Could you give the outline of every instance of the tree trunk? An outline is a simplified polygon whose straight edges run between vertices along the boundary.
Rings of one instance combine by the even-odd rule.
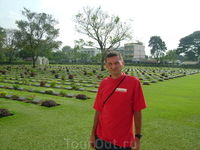
[[[9,59],[9,64],[11,64],[12,60],[12,56],[10,56]]]
[[[36,65],[35,62],[36,64],[36,59],[33,58],[33,68],[37,67],[36,66]]]
[[[105,53],[102,49],[102,53],[101,51],[102,55],[101,62],[101,71],[102,71],[106,70],[104,68],[105,57]]]

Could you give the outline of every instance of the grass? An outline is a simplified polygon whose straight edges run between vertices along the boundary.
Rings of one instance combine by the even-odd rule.
[[[71,98],[61,97],[49,95],[45,95],[45,99],[53,99],[54,100],[61,105],[56,107],[48,108],[32,104],[15,101],[2,98],[0,100],[0,107],[9,109],[14,115],[8,117],[0,118],[0,136],[1,134],[0,150],[70,150],[80,150],[82,149],[89,150],[88,142],[93,122],[94,110],[92,109],[93,101],[95,97],[95,93],[86,92],[91,99],[84,101]],[[178,78],[143,86],[144,91],[148,107],[143,112],[143,131],[142,146],[141,150],[195,150],[199,149],[200,134],[200,113],[199,109],[200,105],[200,94],[199,90],[200,80],[200,74],[196,74],[194,75],[188,75],[185,77]],[[36,98],[40,98],[44,99],[44,95],[42,94],[29,92],[28,94],[22,91],[18,91],[22,96],[31,95],[36,95]],[[4,83],[0,83],[0,85],[5,85]],[[9,92],[13,90],[8,90]]]
[[[189,150],[195,150],[199,149],[200,134],[198,134],[200,131],[200,109],[199,111],[200,103],[200,94],[199,90],[200,80],[200,73],[195,75],[189,75],[189,76],[176,79],[172,79],[175,81],[164,81],[163,83],[153,84],[149,86],[143,86],[144,91],[148,106],[148,108],[143,111],[143,131],[144,135],[142,143],[142,150],[150,149],[153,150]]]

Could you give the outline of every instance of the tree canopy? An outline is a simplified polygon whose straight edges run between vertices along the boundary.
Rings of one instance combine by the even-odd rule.
[[[187,36],[180,39],[179,45],[177,51],[178,54],[185,54],[190,60],[194,60],[195,56],[197,60],[198,57],[200,57],[200,31],[195,31],[195,32]]]
[[[18,42],[15,36],[15,35],[17,31],[16,29],[5,29],[5,36],[3,38],[2,42],[4,46],[4,48],[3,48],[5,52],[5,54],[6,52],[9,58],[9,62],[11,65],[12,59],[18,49]]]
[[[99,48],[101,51],[102,56],[101,60],[102,62],[101,66],[101,70],[104,70],[104,62],[105,56],[107,52],[110,48],[114,48],[114,49],[118,48],[123,40],[131,39],[132,37],[132,29],[131,31],[132,26],[132,22],[133,21],[129,20],[126,22],[121,22],[119,17],[114,15],[109,15],[108,13],[101,10],[101,7],[95,8],[88,7],[84,7],[82,12],[81,12],[77,14],[73,17],[73,21],[76,23],[75,28],[77,32],[85,35],[91,39],[93,41],[89,41],[85,42],[85,41],[81,39],[80,42],[82,45],[93,46]]]
[[[152,36],[149,41],[149,45],[147,46],[151,47],[151,55],[156,58],[158,64],[159,58],[161,58],[163,56],[165,51],[167,50],[165,42],[163,41],[162,40],[160,36]]]
[[[16,21],[16,25],[17,24],[19,29],[21,29],[16,33],[17,37],[20,42],[20,46],[31,53],[32,58],[33,62],[33,67],[35,67],[35,62],[38,56],[43,55],[45,55],[45,52],[50,49],[58,48],[61,44],[63,42],[59,41],[55,41],[55,40],[59,35],[59,29],[55,29],[55,25],[58,24],[58,21],[54,19],[51,15],[44,13],[40,13],[32,12],[24,7],[24,11],[23,9],[22,14],[23,15],[27,18],[27,21],[22,20]]]

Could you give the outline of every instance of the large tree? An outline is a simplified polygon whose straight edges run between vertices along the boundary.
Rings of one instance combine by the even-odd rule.
[[[4,49],[3,48],[3,43],[5,39],[6,35],[6,33],[5,29],[0,26],[0,50]]]
[[[198,57],[200,57],[200,31],[195,31],[195,32],[185,37],[180,39],[179,45],[177,51],[178,54],[183,54],[188,55],[186,56],[190,59],[188,60],[197,60]]]
[[[15,38],[15,33],[18,31],[15,29],[5,29],[5,36],[3,38],[4,40],[2,41],[3,45],[3,48],[6,54],[8,55],[9,59],[9,63],[11,64],[13,56],[15,55],[17,50],[18,50],[18,42],[16,36]]]
[[[163,41],[162,40],[160,36],[152,36],[149,41],[149,45],[147,46],[151,47],[151,55],[155,58],[156,58],[158,64],[159,58],[161,58],[163,56],[165,51],[167,50],[165,42]]]
[[[5,29],[0,26],[0,61],[4,61],[5,60],[5,56],[4,51],[5,53],[3,46],[4,41],[6,36],[6,32]]]
[[[166,54],[165,58],[170,61],[172,61],[172,63],[176,62],[174,61],[177,60],[178,56],[176,52],[178,50],[174,49],[172,50],[170,50],[166,52]]]
[[[85,35],[91,39],[93,41],[85,42],[81,39],[82,40],[78,41],[84,45],[91,46],[93,46],[100,49],[102,55],[101,59],[102,63],[101,66],[101,70],[104,70],[104,66],[105,56],[109,49],[115,49],[119,47],[122,41],[133,38],[132,37],[132,29],[131,31],[132,26],[132,22],[133,21],[129,20],[125,22],[121,22],[119,17],[114,15],[109,15],[108,13],[101,10],[101,7],[95,8],[88,7],[84,7],[82,12],[81,12],[74,16],[73,20],[76,24],[75,28],[77,32]]]
[[[40,13],[32,12],[24,7],[24,11],[23,9],[22,14],[23,15],[27,18],[27,21],[23,20],[17,21],[16,22],[17,25],[20,30],[17,35],[21,42],[20,41],[21,46],[31,53],[32,58],[33,62],[33,66],[35,69],[35,63],[38,56],[43,55],[49,50],[57,49],[62,43],[61,41],[55,41],[55,40],[59,35],[59,29],[55,29],[56,24],[58,24],[58,21],[54,19],[51,15],[44,13]]]
[[[62,52],[64,53],[64,57],[66,57],[64,59],[70,62],[72,62],[72,60],[74,56],[74,50],[69,46],[67,45],[62,48]]]

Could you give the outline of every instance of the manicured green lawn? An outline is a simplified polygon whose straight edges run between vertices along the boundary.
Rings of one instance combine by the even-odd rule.
[[[61,105],[56,107],[48,108],[32,104],[19,102],[17,101],[0,98],[0,108],[6,108],[15,115],[7,117],[0,118],[0,150],[80,150],[82,149],[89,150],[88,142],[93,122],[94,111],[92,107],[95,96],[95,92],[88,95],[91,99],[84,101],[70,98],[47,95],[46,94],[44,99],[52,99]],[[143,87],[148,107],[143,112],[143,131],[142,146],[141,150],[198,150],[200,146],[200,101],[200,74],[193,75],[188,75],[185,77],[163,81],[158,83],[151,83],[151,85],[144,85]],[[42,98],[44,95],[37,93],[37,98]],[[4,85],[1,82],[0,85]]]
[[[143,111],[143,133],[144,135],[142,141],[142,150],[198,150],[200,146],[200,108],[200,73],[195,75],[189,75],[186,77],[165,81],[162,83],[152,84],[149,86],[143,86],[148,106],[148,108]]]

